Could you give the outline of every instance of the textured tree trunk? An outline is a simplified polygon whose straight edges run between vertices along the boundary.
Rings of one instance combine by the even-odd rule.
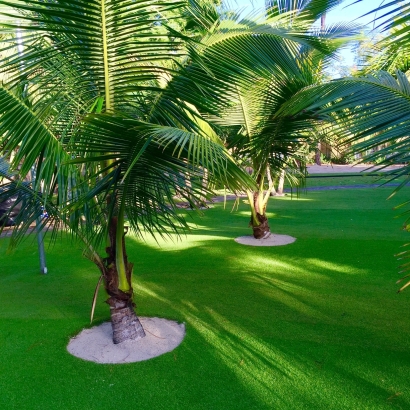
[[[259,221],[259,225],[255,225],[251,218],[251,224],[253,232],[253,236],[257,239],[264,239],[268,238],[271,234],[270,228],[268,222],[266,215],[262,215],[258,213],[257,212],[257,217]]]
[[[115,345],[126,340],[137,340],[143,338],[145,334],[144,330],[134,310],[135,305],[133,302],[133,290],[131,284],[131,279],[133,264],[128,262],[125,250],[125,231],[122,238],[122,243],[126,276],[127,281],[129,285],[129,290],[123,292],[119,287],[119,276],[116,264],[116,245],[117,223],[117,218],[112,218],[109,231],[109,244],[106,249],[107,257],[103,259],[104,264],[100,269],[103,275],[105,289],[110,297],[106,302],[110,305],[111,320],[113,332],[113,341]]]
[[[316,149],[315,154],[315,164],[321,166],[321,143],[319,142]]]
[[[264,196],[264,174],[260,173],[257,177],[256,182],[260,190],[252,193],[248,193],[249,202],[251,203],[251,209],[252,209],[250,222],[249,224],[252,228],[253,232],[253,236],[257,239],[265,239],[271,235],[270,229],[266,215],[266,209],[267,203],[269,196],[269,192]]]
[[[132,300],[125,301],[112,297],[110,297],[107,302],[110,306],[112,330],[113,330],[113,341],[115,345],[126,340],[137,340],[143,338],[145,334],[144,330],[134,310],[134,305]]]

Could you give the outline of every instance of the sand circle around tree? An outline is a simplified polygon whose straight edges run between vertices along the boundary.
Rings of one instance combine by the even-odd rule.
[[[253,246],[281,246],[290,244],[296,241],[294,237],[287,235],[276,234],[272,233],[268,238],[257,239],[252,236],[242,236],[234,239],[236,242],[244,245]]]
[[[70,339],[67,349],[69,353],[81,359],[98,363],[114,364],[129,363],[147,360],[156,357],[173,350],[181,343],[185,335],[185,325],[174,321],[161,318],[152,318],[140,317],[140,321],[147,335],[143,338],[135,341],[125,341],[115,345],[112,340],[112,330],[110,321],[89,329],[85,329],[76,336]]]

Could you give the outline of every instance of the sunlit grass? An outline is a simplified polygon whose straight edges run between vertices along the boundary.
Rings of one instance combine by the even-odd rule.
[[[255,248],[236,244],[234,237],[251,234],[247,204],[241,203],[235,212],[219,203],[199,217],[189,211],[180,211],[192,216],[192,231],[168,241],[147,237],[145,242],[128,235],[128,257],[134,264],[134,287],[139,315],[164,317],[185,322],[187,331],[184,342],[174,351],[146,362],[123,365],[99,365],[72,357],[66,350],[67,340],[89,325],[90,304],[99,273],[92,264],[81,256],[81,246],[65,239],[47,250],[49,274],[40,276],[35,243],[28,241],[11,255],[4,254],[7,240],[0,240],[2,270],[0,276],[0,406],[5,409],[27,410],[116,409],[123,407],[143,409],[241,409],[246,410],[297,409],[410,409],[409,362],[410,356],[408,344],[410,291],[397,295],[398,263],[393,256],[410,237],[400,228],[403,220],[394,218],[398,213],[392,208],[410,195],[408,188],[390,201],[385,200],[391,188],[306,192],[300,199],[274,198],[269,206],[270,224],[274,233],[293,235],[298,240],[289,246]],[[96,324],[109,319],[104,292],[100,291],[95,316]]]

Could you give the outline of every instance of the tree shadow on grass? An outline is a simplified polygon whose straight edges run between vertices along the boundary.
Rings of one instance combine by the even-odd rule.
[[[195,245],[181,250],[157,250],[141,244],[137,246],[144,257],[136,266],[135,286],[142,311],[177,318],[187,323],[188,333],[193,332],[203,341],[202,346],[210,351],[216,360],[230,369],[244,389],[264,406],[274,408],[388,408],[392,403],[384,401],[393,394],[390,387],[378,382],[374,375],[385,367],[385,359],[378,360],[369,355],[369,349],[375,349],[384,356],[388,355],[398,364],[402,355],[407,356],[406,331],[409,321],[402,313],[406,308],[406,300],[401,299],[398,306],[393,287],[386,289],[382,284],[385,279],[383,271],[389,262],[379,266],[379,271],[366,269],[366,261],[357,264],[357,258],[365,252],[369,242],[357,242],[348,258],[344,252],[340,252],[341,242],[329,246],[327,255],[322,253],[321,247],[307,246],[301,241],[293,245],[268,249],[243,247],[229,240],[211,239],[194,241]],[[408,388],[394,376],[394,371],[390,368],[389,375],[404,393],[394,402],[409,405]],[[382,240],[377,247],[370,244],[380,259],[390,250]],[[370,371],[365,376],[355,372],[362,359]],[[323,354],[328,358],[326,371],[317,372]],[[341,356],[348,370],[343,372],[340,365]],[[181,349],[190,349],[187,341]],[[350,355],[352,349],[357,351],[357,355]],[[348,386],[346,392],[340,385]]]
[[[407,334],[409,322],[404,313],[408,305],[407,296],[396,298],[394,285],[386,285],[395,271],[390,258],[398,244],[397,238],[370,240],[360,237],[337,235],[335,240],[323,240],[332,232],[313,236],[319,219],[309,220],[309,231],[297,225],[303,217],[289,211],[285,219],[278,210],[278,229],[298,237],[296,243],[284,247],[266,248],[245,247],[234,242],[233,237],[243,234],[248,218],[229,214],[213,226],[209,224],[213,215],[206,216],[197,232],[176,244],[133,243],[131,238],[128,250],[130,261],[135,263],[134,280],[138,310],[140,315],[165,317],[187,323],[187,335],[181,346],[174,351],[148,362],[123,366],[97,366],[61,354],[70,333],[88,324],[89,307],[98,272],[92,264],[80,258],[79,250],[57,248],[50,260],[56,269],[46,277],[11,271],[2,277],[2,288],[10,288],[2,298],[3,314],[32,325],[19,327],[20,346],[12,351],[16,362],[23,351],[38,363],[38,368],[46,371],[45,365],[54,360],[61,366],[52,373],[70,392],[64,381],[68,375],[83,382],[97,380],[100,388],[90,399],[88,385],[71,394],[66,408],[74,408],[77,402],[92,404],[92,400],[111,400],[105,394],[110,385],[117,382],[113,374],[122,380],[122,387],[116,387],[117,398],[131,399],[142,408],[161,408],[165,396],[167,409],[191,408],[196,409],[360,409],[409,408]],[[102,301],[107,297],[101,292],[96,312],[96,322],[109,319],[108,308]],[[26,303],[16,303],[13,287],[17,285],[20,299],[26,297]],[[49,330],[37,335],[35,325],[41,323]],[[162,392],[152,391],[153,382],[161,386]],[[10,344],[17,339],[10,330]],[[51,340],[41,346],[45,334]],[[304,238],[297,236],[297,229],[304,233]],[[350,233],[361,228],[352,226]],[[24,372],[23,362],[18,368]]]

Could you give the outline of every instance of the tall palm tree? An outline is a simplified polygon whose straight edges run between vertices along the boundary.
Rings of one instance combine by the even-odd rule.
[[[297,178],[303,178],[306,145],[317,145],[320,125],[315,115],[299,115],[297,121],[293,116],[277,115],[282,105],[298,92],[322,81],[322,70],[333,57],[339,46],[346,42],[349,37],[356,33],[358,28],[353,25],[340,25],[327,28],[313,28],[313,24],[340,1],[310,0],[312,1],[269,1],[268,15],[272,25],[277,29],[290,28],[301,37],[309,35],[309,41],[290,42],[284,41],[280,42],[282,62],[278,64],[271,61],[265,50],[264,58],[271,62],[262,68],[255,68],[252,73],[252,82],[238,83],[235,89],[231,91],[232,99],[230,106],[222,110],[222,118],[213,118],[214,123],[229,128],[228,146],[238,160],[242,161],[243,165],[251,170],[257,189],[247,191],[251,214],[250,224],[255,238],[265,238],[271,234],[266,212],[273,181],[266,182],[267,173],[271,170],[276,174],[280,174],[284,168],[289,169],[288,176],[294,183]],[[314,98],[321,98],[318,93]]]
[[[198,180],[203,168],[210,169],[210,177],[236,189],[250,183],[249,178],[234,163],[223,145],[198,114],[198,108],[206,109],[206,98],[196,98],[177,89],[184,81],[183,75],[174,81],[180,67],[188,57],[188,46],[193,50],[198,46],[176,30],[185,4],[177,0],[165,1],[61,0],[53,1],[28,0],[15,3],[13,9],[0,8],[3,17],[2,32],[6,34],[1,46],[0,127],[1,171],[3,179],[1,198],[16,197],[21,208],[13,238],[16,244],[38,216],[41,207],[46,207],[55,228],[62,222],[87,244],[86,254],[99,268],[109,297],[114,343],[144,337],[144,332],[133,309],[132,265],[128,260],[125,246],[126,222],[134,232],[165,235],[188,226],[177,213],[173,197],[176,188],[194,206],[194,199],[203,195],[203,188]],[[24,179],[34,168],[36,177],[30,183]],[[192,176],[190,185],[180,176],[187,173]],[[97,252],[101,246],[105,247],[106,257]],[[9,2],[0,0],[0,6],[8,6]]]

